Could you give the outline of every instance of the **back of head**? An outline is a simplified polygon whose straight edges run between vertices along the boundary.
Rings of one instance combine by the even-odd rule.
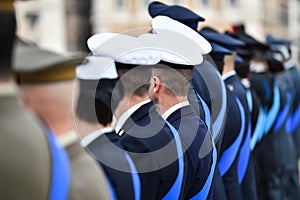
[[[77,115],[80,119],[93,124],[99,123],[105,126],[111,123],[112,119],[111,98],[112,93],[113,89],[113,85],[110,80],[79,80],[80,86],[79,96],[77,101],[76,112]]]
[[[187,96],[189,90],[191,86],[190,85],[192,77],[192,68],[173,68],[174,64],[162,61],[159,65],[154,66],[152,72],[152,76],[156,76],[160,78],[164,87],[166,88],[169,94],[169,95],[180,96]]]
[[[130,69],[125,69],[121,67],[120,68],[121,63],[116,63],[118,74],[120,78],[120,83],[123,84],[116,87],[122,87],[124,95],[129,97],[133,95],[140,97],[146,97],[148,93],[149,83],[151,75],[151,66],[147,65],[143,65],[135,66],[134,68]]]
[[[76,67],[76,76],[79,83],[79,95],[77,101],[76,110],[76,114],[79,119],[92,124],[99,124],[106,126],[110,124],[112,120],[112,111],[116,106],[122,97],[122,94],[117,92],[114,88],[118,80],[117,77],[118,77],[117,73],[113,59],[106,57],[88,56],[85,61],[81,65]],[[112,97],[113,91],[115,94],[113,99]]]

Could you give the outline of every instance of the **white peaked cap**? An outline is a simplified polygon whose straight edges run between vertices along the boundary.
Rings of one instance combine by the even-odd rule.
[[[96,34],[90,37],[87,41],[88,49],[89,47],[90,51],[94,53],[96,50],[97,52],[97,47],[99,46],[110,39],[119,35],[118,33],[99,33],[101,34]]]
[[[89,56],[87,57],[86,58],[87,63],[77,66],[76,69],[76,76],[78,79],[87,80],[91,80],[110,79],[114,79],[118,77],[118,76],[115,65],[114,60],[108,57],[103,57]]]
[[[196,44],[198,44],[201,50],[201,54],[207,54],[211,52],[212,48],[210,44],[207,40],[194,30],[187,26],[181,23],[166,16],[158,16],[152,19],[152,26],[153,32],[158,34],[166,30],[175,32],[179,34],[181,34],[186,37],[193,41]],[[177,45],[180,46],[184,43],[180,41],[176,41]],[[190,49],[191,53],[195,51],[192,49]]]
[[[158,34],[143,34],[138,38],[143,42],[145,47],[155,49],[155,51],[159,52],[162,61],[164,61],[176,64],[187,65],[197,65],[203,63],[203,57],[201,53],[201,48],[198,44],[186,37],[181,34],[171,31],[167,30],[163,30]]]
[[[101,33],[95,35],[88,39],[87,43],[89,48],[92,52],[94,56],[104,56],[109,57],[115,60],[115,61],[127,64],[139,65],[143,64],[150,65],[158,63],[161,59],[161,58],[158,52],[154,50],[145,47],[138,38],[131,36],[123,34],[111,33]]]

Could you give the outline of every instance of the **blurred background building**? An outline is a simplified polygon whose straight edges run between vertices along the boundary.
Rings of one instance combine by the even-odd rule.
[[[87,38],[93,33],[106,32],[125,32],[134,29],[150,27],[151,18],[148,13],[147,6],[151,0],[36,0],[32,1],[18,2],[15,5],[17,10],[18,24],[18,35],[23,38],[34,41],[46,48],[61,52],[72,51],[87,51],[86,42]],[[233,24],[245,23],[246,31],[263,42],[266,34],[271,33],[278,37],[290,39],[294,41],[293,49],[295,60],[300,61],[300,0],[213,0],[159,0],[168,4],[178,4],[186,6],[207,19],[204,23],[199,24],[199,28],[207,25],[212,26],[220,31],[230,30]]]

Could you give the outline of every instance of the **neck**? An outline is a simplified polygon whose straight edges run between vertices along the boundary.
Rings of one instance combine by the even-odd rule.
[[[91,133],[97,130],[105,128],[110,127],[110,124],[106,125],[107,126],[97,123],[91,123],[78,119],[76,121],[75,127],[76,125],[76,130],[80,137],[83,138],[90,134]]]
[[[54,132],[57,136],[61,136],[70,131],[74,129],[74,122],[71,114],[69,113],[60,113],[60,115],[54,115],[48,114],[47,116],[43,116],[43,114],[41,117],[46,123]],[[57,117],[58,116],[60,117]]]
[[[134,95],[130,96],[124,96],[124,97],[119,103],[116,109],[115,108],[114,116],[118,119],[120,118],[122,114],[123,114],[129,109],[137,104],[149,99],[148,95],[146,95],[142,97]]]
[[[159,104],[156,104],[157,108],[159,113],[162,114],[168,110],[168,109],[177,104],[188,100],[187,97],[188,96],[176,96],[178,97],[171,95],[166,95],[161,98],[160,97]]]
[[[224,66],[222,74],[223,75],[232,71],[234,71],[234,67],[236,54],[234,53],[230,55],[225,55],[224,58]]]
[[[229,73],[234,71],[234,68],[232,67],[225,67],[224,65],[224,69],[222,73],[223,76]]]

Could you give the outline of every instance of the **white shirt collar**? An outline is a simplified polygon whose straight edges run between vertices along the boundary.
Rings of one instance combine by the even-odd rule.
[[[77,140],[78,142],[78,136],[75,130],[72,130],[68,132],[63,134],[60,136],[58,138],[61,144],[65,147],[67,147],[72,144],[76,142]]]
[[[177,110],[185,106],[186,106],[190,105],[189,101],[183,101],[185,102],[181,102],[171,107],[162,114],[162,118],[166,119],[173,113]]]
[[[129,109],[124,113],[121,116],[121,117],[117,120],[115,128],[116,133],[121,136],[123,133],[124,132],[120,133],[119,133],[121,129],[129,117],[137,110],[142,106],[152,101],[150,99],[146,99],[148,100],[145,100],[135,105]]]
[[[17,87],[14,82],[8,82],[6,83],[1,83],[0,86],[0,96],[15,94],[17,94],[18,90]]]
[[[223,75],[222,74],[222,79],[225,80],[232,76],[236,75],[236,72],[235,71],[231,71],[227,73]]]
[[[287,70],[295,66],[295,64],[293,60],[291,59],[287,61],[284,63],[284,68]]]
[[[99,129],[93,132],[82,138],[81,143],[82,146],[86,147],[101,135],[102,135],[109,132],[113,131],[114,130],[110,127],[106,127],[106,128]]]

